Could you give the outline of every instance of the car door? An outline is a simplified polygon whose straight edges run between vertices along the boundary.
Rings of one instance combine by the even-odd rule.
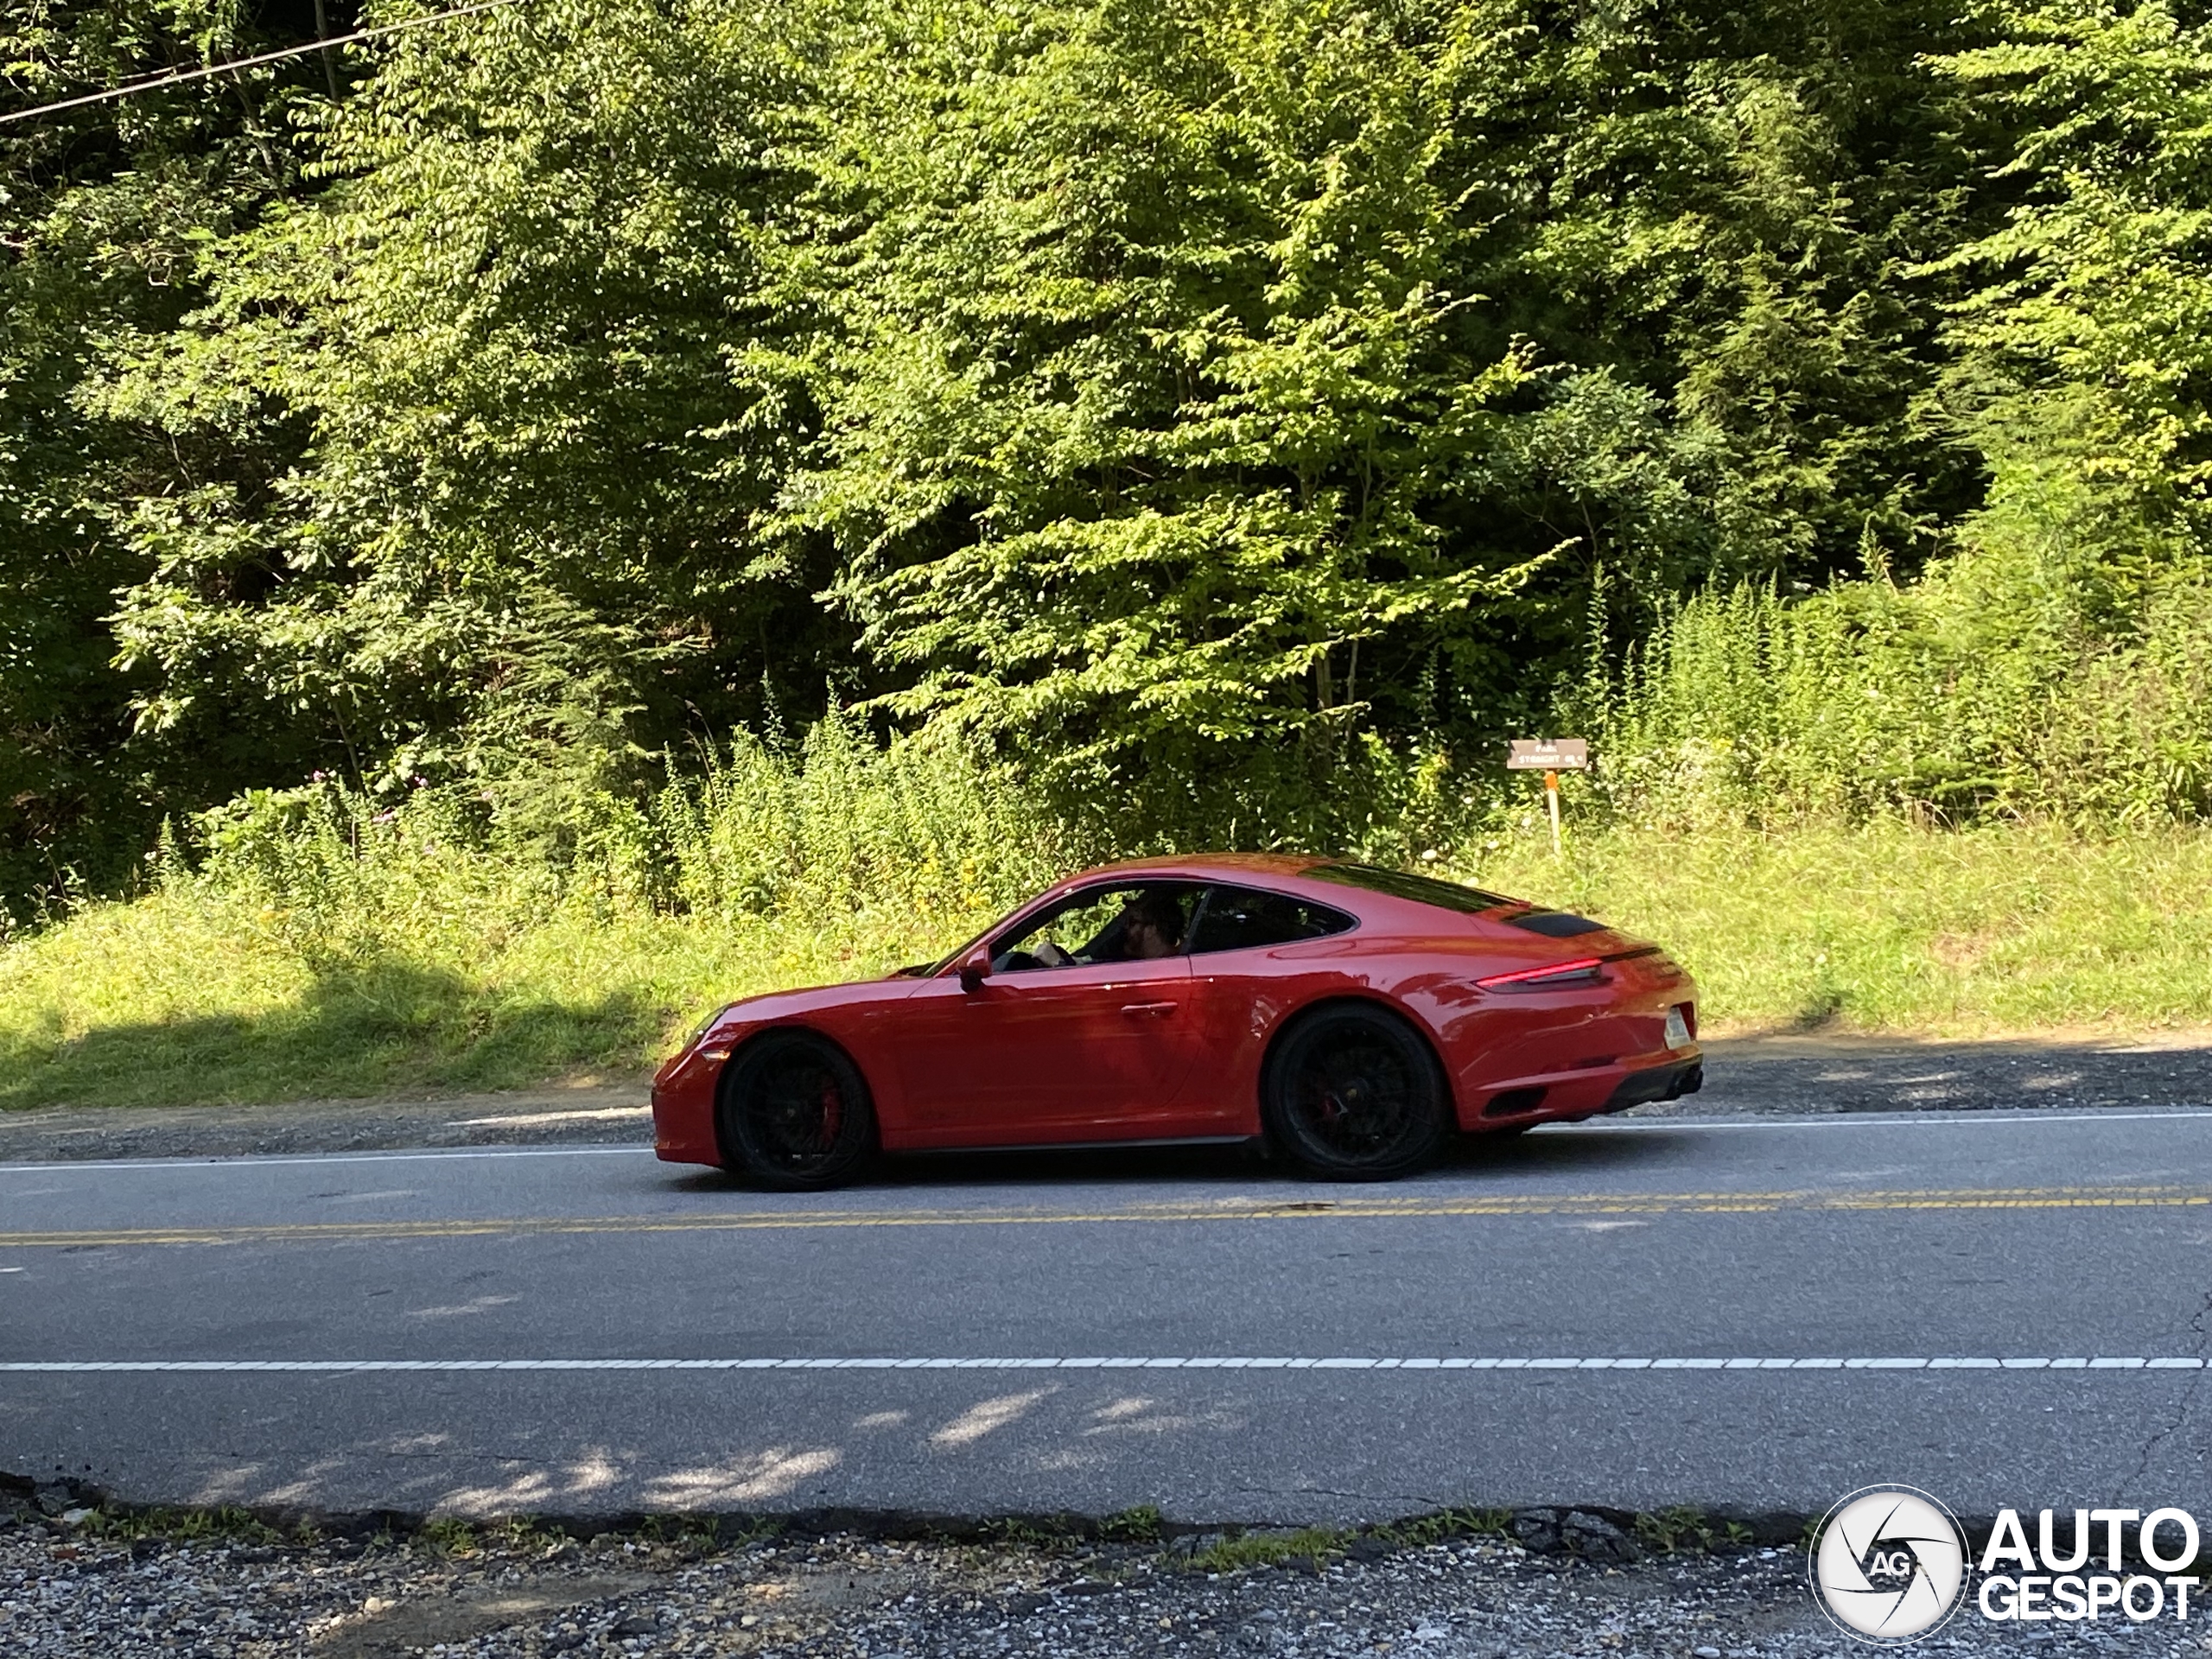
[[[994,970],[972,989],[950,975],[925,982],[902,1010],[898,1063],[916,1144],[954,1146],[1065,1144],[1152,1138],[1171,1124],[1196,1056],[1197,1027],[1190,1000],[1190,965],[1179,945],[1196,899],[1196,884],[1125,881],[1088,887],[1040,917],[1027,918],[993,944]],[[1181,917],[1168,955],[1145,958],[1119,955],[1112,918],[1147,895]]]
[[[1319,902],[1258,888],[1220,883],[1206,889],[1186,937],[1192,976],[1189,1001],[1196,1039],[1208,1058],[1184,1091],[1173,1133],[1192,1138],[1225,1133],[1249,1119],[1249,1083],[1257,1056],[1250,1052],[1310,986],[1317,968],[1309,943],[1353,930],[1354,917]]]

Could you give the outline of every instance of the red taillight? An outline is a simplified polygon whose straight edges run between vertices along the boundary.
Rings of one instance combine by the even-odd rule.
[[[1603,959],[1593,957],[1522,969],[1484,977],[1475,982],[1478,988],[1488,990],[1534,990],[1571,988],[1602,982]]]

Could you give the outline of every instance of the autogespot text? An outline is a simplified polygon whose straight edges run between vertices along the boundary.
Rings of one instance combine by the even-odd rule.
[[[2187,1619],[2200,1581],[2195,1571],[2201,1537],[2195,1517],[2177,1507],[2151,1510],[2100,1509],[2075,1510],[2062,1541],[2055,1510],[2043,1510],[2034,1517],[2034,1548],[2017,1510],[2000,1510],[1980,1561],[1979,1611],[1992,1621],[2093,1620],[2113,1613],[2140,1624],[2163,1617]],[[2123,1564],[2133,1561],[2152,1571],[2123,1571]]]

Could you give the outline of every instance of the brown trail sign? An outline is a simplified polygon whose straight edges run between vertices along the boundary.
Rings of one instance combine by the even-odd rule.
[[[1559,772],[1562,770],[1581,770],[1588,767],[1588,747],[1586,740],[1579,738],[1510,740],[1507,767],[1510,770],[1543,770],[1554,858],[1560,855],[1560,819]]]
[[[1586,740],[1577,738],[1553,739],[1548,738],[1510,740],[1507,769],[1555,771],[1587,769],[1588,747]]]

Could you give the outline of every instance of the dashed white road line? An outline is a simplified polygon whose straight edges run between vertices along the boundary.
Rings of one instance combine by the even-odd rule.
[[[125,1373],[304,1374],[668,1370],[721,1371],[1144,1370],[1505,1371],[1739,1371],[2203,1370],[2211,1362],[2194,1357],[836,1357],[369,1359],[0,1361],[0,1373],[60,1375]]]

